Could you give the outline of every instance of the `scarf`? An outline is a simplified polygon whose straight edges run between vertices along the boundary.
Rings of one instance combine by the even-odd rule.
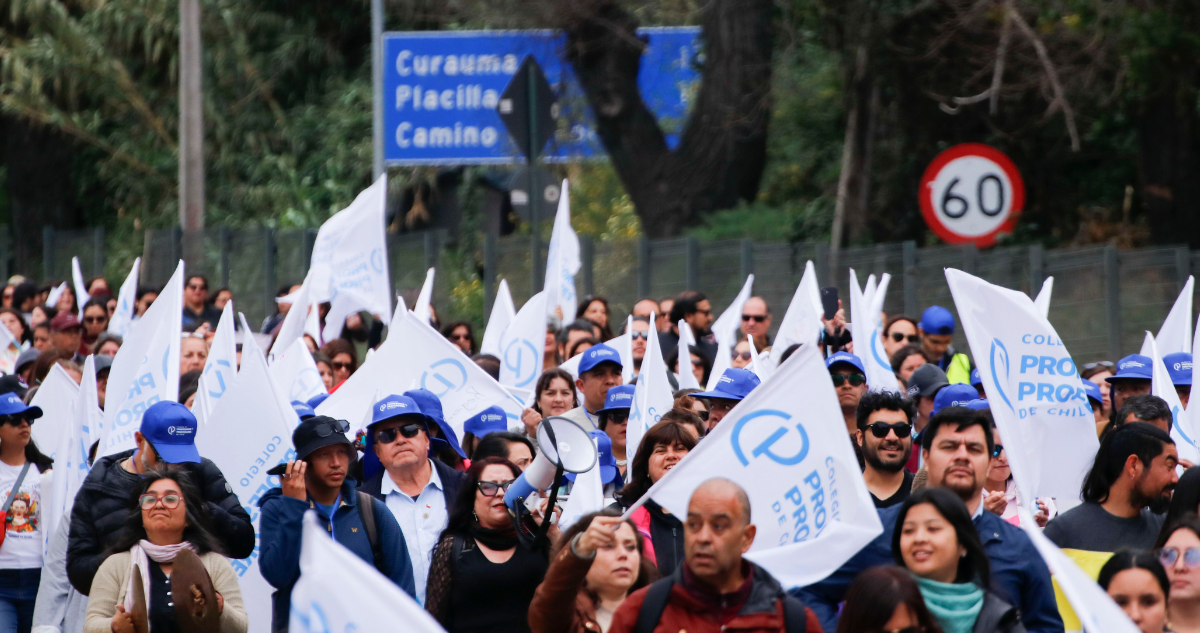
[[[983,605],[984,597],[982,589],[973,583],[945,583],[917,577],[919,589],[930,611],[938,621],[946,633],[971,633]]]
[[[139,568],[145,600],[148,610],[150,603],[149,559],[159,563],[171,563],[182,549],[189,549],[197,553],[197,548],[191,543],[186,541],[172,545],[156,545],[144,539],[135,544],[130,550],[131,556],[130,578],[124,602],[125,611],[132,613],[133,605],[133,575],[135,571],[135,565]]]
[[[511,526],[499,529],[481,527],[478,522],[472,522],[468,528],[468,534],[477,542],[491,549],[499,551],[511,549],[519,543],[515,529]]]

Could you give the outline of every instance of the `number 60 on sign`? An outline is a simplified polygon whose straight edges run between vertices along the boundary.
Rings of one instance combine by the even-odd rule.
[[[968,143],[954,146],[940,153],[925,170],[919,189],[920,209],[927,224],[940,239],[952,244],[972,243],[979,247],[993,246],[999,234],[1011,232],[1024,205],[1025,193],[1023,181],[1014,164],[1005,154],[987,145]]]

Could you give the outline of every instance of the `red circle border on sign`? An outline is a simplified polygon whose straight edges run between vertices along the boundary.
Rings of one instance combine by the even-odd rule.
[[[996,244],[998,234],[1011,233],[1023,209],[1025,201],[1025,189],[1023,180],[1014,163],[1003,153],[991,146],[979,143],[963,143],[951,147],[938,154],[925,170],[919,185],[919,206],[925,222],[938,237],[950,244],[960,244],[973,243],[978,247],[987,247]],[[979,156],[993,161],[1004,171],[1010,182],[1013,196],[1010,213],[1004,222],[989,233],[975,237],[965,236],[954,232],[940,222],[932,203],[929,185],[933,182],[937,175],[949,162],[966,156]]]

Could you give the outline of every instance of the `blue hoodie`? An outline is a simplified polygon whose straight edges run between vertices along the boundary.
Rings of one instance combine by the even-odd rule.
[[[300,556],[303,514],[310,509],[317,511],[320,522],[328,528],[331,519],[324,509],[310,500],[304,501],[284,496],[280,488],[274,488],[263,495],[259,503],[261,510],[261,547],[259,565],[262,576],[277,590],[273,595],[272,631],[287,631],[290,614],[290,593],[300,574]],[[415,599],[415,589],[412,566],[403,535],[393,515],[384,503],[372,498],[381,549],[384,554],[386,574],[396,585]],[[374,566],[374,557],[359,513],[358,498],[353,482],[348,480],[343,486],[340,504],[334,512],[332,523],[335,540],[353,552],[370,565]]]

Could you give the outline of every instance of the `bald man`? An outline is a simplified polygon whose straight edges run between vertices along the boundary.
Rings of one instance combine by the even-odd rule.
[[[769,633],[822,632],[819,621],[799,600],[786,594],[777,580],[763,569],[742,557],[754,541],[756,529],[751,522],[751,510],[748,495],[739,485],[725,478],[713,478],[702,483],[691,496],[684,528],[685,562],[672,575],[630,595],[615,612],[608,633],[632,633],[641,615],[656,623],[653,633],[676,633],[683,630],[693,633],[715,633],[738,629]]]
[[[651,299],[641,299],[632,308],[631,315],[635,317],[642,317],[649,318],[654,314],[659,312],[659,306],[657,302]]]
[[[741,318],[740,329],[747,338],[753,337],[756,350],[761,350],[770,345],[769,333],[772,323],[772,317],[767,303],[760,297],[755,296],[749,298],[743,306]]]

